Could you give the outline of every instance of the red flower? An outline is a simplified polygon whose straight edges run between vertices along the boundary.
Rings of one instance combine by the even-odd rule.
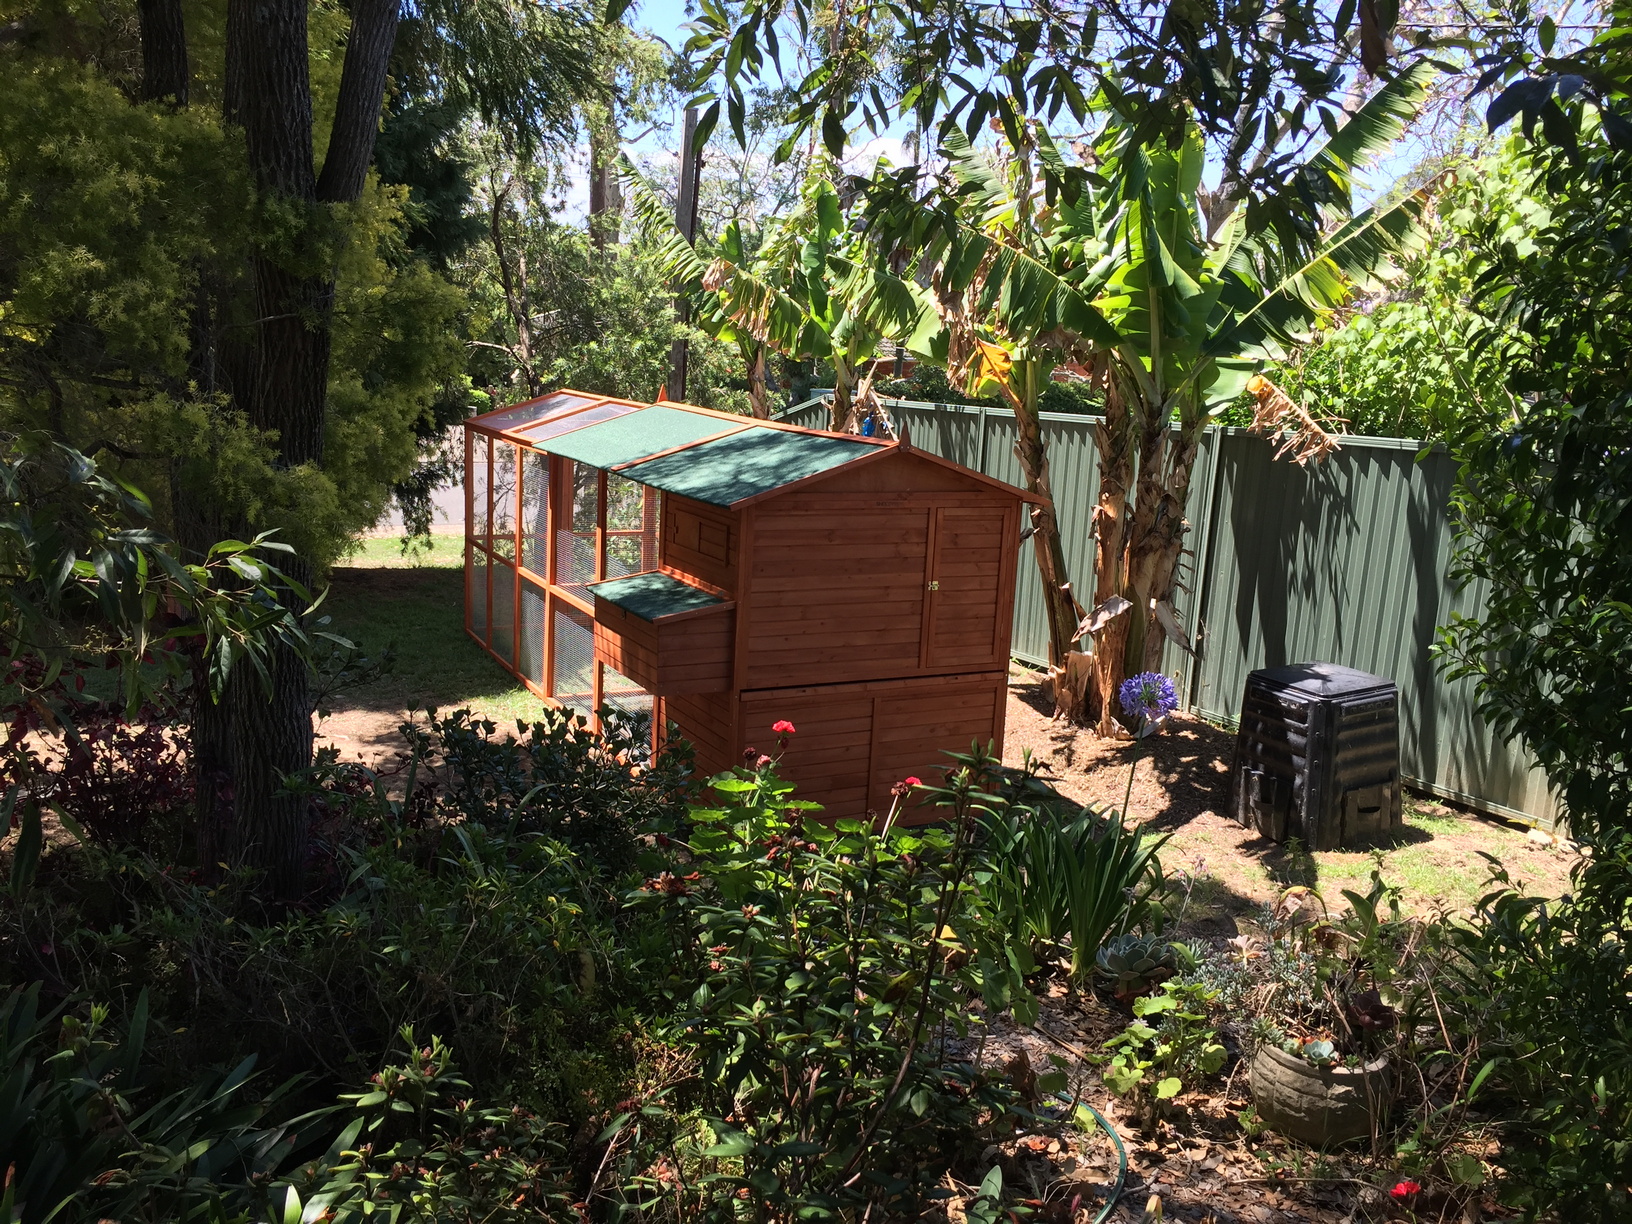
[[[774,723],[771,729],[779,735],[787,735],[794,734],[796,730],[795,726],[789,721],[784,719]]]
[[[921,779],[915,776],[910,776],[904,779],[905,784],[911,787],[917,787],[922,785]]]
[[[1410,1180],[1402,1180],[1391,1189],[1390,1194],[1397,1199],[1406,1199],[1419,1193],[1422,1188],[1420,1184]]]

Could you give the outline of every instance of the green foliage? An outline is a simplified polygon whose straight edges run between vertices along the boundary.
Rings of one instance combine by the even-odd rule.
[[[582,1221],[574,1200],[563,1128],[524,1108],[480,1106],[453,1065],[451,1051],[436,1037],[420,1048],[410,1026],[401,1031],[407,1061],[383,1068],[362,1091],[342,1095],[338,1116],[346,1122],[324,1156],[292,1166],[258,1193],[242,1196],[260,1207],[259,1218],[288,1221],[314,1218],[354,1224],[383,1215],[388,1220],[437,1222]]]
[[[1133,1000],[1134,1021],[1104,1044],[1107,1055],[1101,1072],[1107,1087],[1119,1096],[1129,1098],[1144,1130],[1151,1130],[1164,1105],[1184,1090],[1186,1077],[1192,1082],[1220,1071],[1227,1054],[1206,1014],[1215,996],[1199,983],[1164,982],[1160,993]]]
[[[1509,407],[1504,364],[1486,338],[1494,324],[1471,308],[1475,280],[1484,265],[1474,236],[1483,229],[1499,233],[1521,259],[1536,251],[1535,234],[1548,220],[1547,204],[1530,190],[1529,153],[1515,141],[1449,173],[1424,221],[1427,235],[1423,248],[1402,261],[1399,274],[1383,291],[1322,316],[1310,341],[1265,370],[1293,398],[1320,417],[1337,419],[1351,434],[1439,440],[1458,434],[1470,419],[1487,420]],[[1246,425],[1252,418],[1251,404],[1235,406],[1220,418],[1225,424]]]
[[[1632,844],[1624,839],[1604,844],[1579,872],[1572,894],[1555,901],[1525,896],[1492,859],[1499,888],[1483,898],[1470,924],[1448,929],[1451,948],[1443,994],[1447,1014],[1477,1073],[1469,1079],[1466,1104],[1496,1118],[1502,1144],[1494,1159],[1500,1170],[1498,1196],[1523,1210],[1524,1217],[1632,1221],[1632,1004],[1626,989],[1632,978]]]
[[[80,452],[37,436],[8,440],[0,454],[0,572],[7,589],[0,611],[9,705],[22,705],[91,660],[112,662],[118,668],[120,696],[129,711],[155,696],[159,685],[190,673],[196,661],[210,696],[219,696],[234,665],[249,665],[265,683],[268,655],[275,643],[286,643],[308,658],[314,653],[313,633],[302,622],[314,601],[265,559],[266,554],[288,554],[288,547],[263,536],[249,542],[229,540],[213,544],[199,564],[178,560],[172,541],[148,526],[153,507],[138,489],[107,474]],[[279,602],[284,587],[309,606],[297,611]]]
[[[267,1111],[294,1086],[288,1083],[259,1100],[246,1100],[243,1090],[255,1062],[252,1056],[227,1073],[205,1071],[179,1092],[156,1092],[143,1054],[149,1026],[145,994],[137,1002],[127,1036],[118,1041],[104,1006],[91,1006],[87,1019],[41,1012],[38,984],[9,994],[0,1006],[0,1152],[5,1152],[4,1218],[21,1224],[113,1218],[138,1221],[200,1218],[218,1197],[219,1183],[267,1175],[289,1151],[285,1128],[262,1126]]]
[[[250,1095],[253,1054],[228,1072],[191,1072],[188,1086],[166,1094],[156,1089],[146,1047],[149,1025],[144,995],[121,1041],[102,1006],[90,1007],[88,1019],[39,1014],[39,987],[13,992],[0,1006],[0,1145],[9,1167],[0,1206],[8,1223],[43,1224],[47,1221],[238,1219],[298,1220],[320,1212],[329,1220],[356,1222],[383,1212],[388,1219],[435,1221],[574,1220],[561,1128],[522,1108],[484,1108],[475,1102],[439,1038],[418,1049],[411,1028],[403,1031],[408,1061],[382,1068],[361,1091],[344,1094],[336,1105],[286,1117],[294,1080],[258,1097]],[[326,1151],[314,1156],[307,1150],[331,1138]]]
[[[1068,947],[1073,982],[1082,983],[1093,972],[1095,958],[1105,941],[1144,925],[1154,916],[1153,901],[1163,882],[1157,851],[1165,841],[1124,825],[1121,813],[1086,807],[1069,818],[1047,807],[1035,811],[1019,808],[998,813],[986,822],[986,862],[975,873],[990,922],[1036,963],[1046,963]]]
[[[409,192],[371,182],[359,202],[322,219],[316,259],[337,277],[325,463],[284,468],[275,462],[274,439],[251,428],[225,393],[253,318],[243,297],[253,249],[285,249],[308,220],[252,203],[241,131],[227,126],[210,107],[137,106],[103,68],[54,53],[52,41],[23,39],[0,50],[0,248],[9,253],[0,263],[0,428],[44,430],[104,461],[156,494],[158,520],[180,533],[171,516],[178,496],[256,530],[272,530],[318,567],[337,555],[347,538],[377,520],[393,484],[407,476],[416,462],[416,431],[463,367],[464,353],[456,325],[463,295],[405,247]],[[342,34],[320,12],[313,20],[318,44]],[[129,33],[121,28],[97,35],[115,41]],[[215,66],[201,64],[202,90]]]
[[[1538,188],[1549,192],[1550,218],[1529,241],[1515,241],[1499,216],[1476,225],[1472,236],[1484,263],[1476,288],[1476,306],[1502,326],[1492,332],[1492,356],[1507,368],[1513,407],[1474,418],[1453,442],[1461,466],[1452,504],[1459,537],[1453,573],[1488,592],[1481,615],[1456,618],[1441,634],[1449,674],[1477,679],[1481,716],[1497,730],[1523,739],[1564,799],[1573,836],[1581,840],[1620,836],[1632,807],[1632,692],[1624,663],[1625,643],[1632,638],[1632,495],[1632,381],[1624,355],[1632,349],[1632,153],[1607,151],[1600,144],[1573,161],[1560,153],[1537,154]]]
[[[614,710],[603,710],[600,733],[590,731],[587,720],[566,709],[546,709],[538,722],[515,724],[519,737],[495,738],[497,726],[462,709],[441,717],[431,710],[426,727],[406,723],[404,729],[412,750],[410,790],[402,806],[417,819],[435,818],[461,821],[508,835],[537,834],[562,841],[613,874],[628,869],[634,862],[637,831],[674,826],[683,810],[690,774],[690,755],[681,744],[649,761],[649,725]]]
[[[661,916],[674,941],[668,989],[677,1012],[673,1040],[695,1054],[701,1074],[701,1108],[713,1141],[695,1156],[719,1163],[695,1185],[691,1218],[735,1218],[734,1196],[740,1189],[759,1217],[828,1216],[865,1207],[893,1218],[912,1209],[957,1159],[977,1153],[989,1128],[1001,1125],[1011,1097],[976,1068],[951,1062],[941,1050],[943,1032],[963,1028],[955,961],[967,959],[975,922],[969,870],[975,821],[995,799],[978,790],[979,772],[960,768],[932,798],[946,810],[947,828],[910,831],[847,820],[817,823],[772,766],[715,777],[720,806],[693,810],[685,860],[646,881],[641,898]]]

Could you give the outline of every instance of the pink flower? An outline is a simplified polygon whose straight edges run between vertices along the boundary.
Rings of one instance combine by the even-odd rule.
[[[905,784],[910,787],[917,787],[922,785],[921,779],[915,776],[910,776],[904,779]]]
[[[787,735],[794,734],[796,730],[795,726],[789,721],[784,719],[774,723],[771,729],[779,735]]]
[[[1420,1184],[1411,1180],[1402,1180],[1392,1187],[1390,1192],[1391,1196],[1397,1199],[1406,1199],[1419,1193],[1422,1188]]]

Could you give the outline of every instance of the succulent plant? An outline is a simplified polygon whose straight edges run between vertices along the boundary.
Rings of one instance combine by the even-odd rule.
[[[1125,1001],[1150,991],[1177,972],[1178,957],[1170,940],[1128,933],[1114,937],[1101,946],[1096,956],[1096,964],[1100,973],[1112,982],[1116,997]]]

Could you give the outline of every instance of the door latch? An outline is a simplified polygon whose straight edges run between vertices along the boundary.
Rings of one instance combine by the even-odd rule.
[[[928,590],[934,592],[940,589],[939,581],[933,580],[928,583]]]

